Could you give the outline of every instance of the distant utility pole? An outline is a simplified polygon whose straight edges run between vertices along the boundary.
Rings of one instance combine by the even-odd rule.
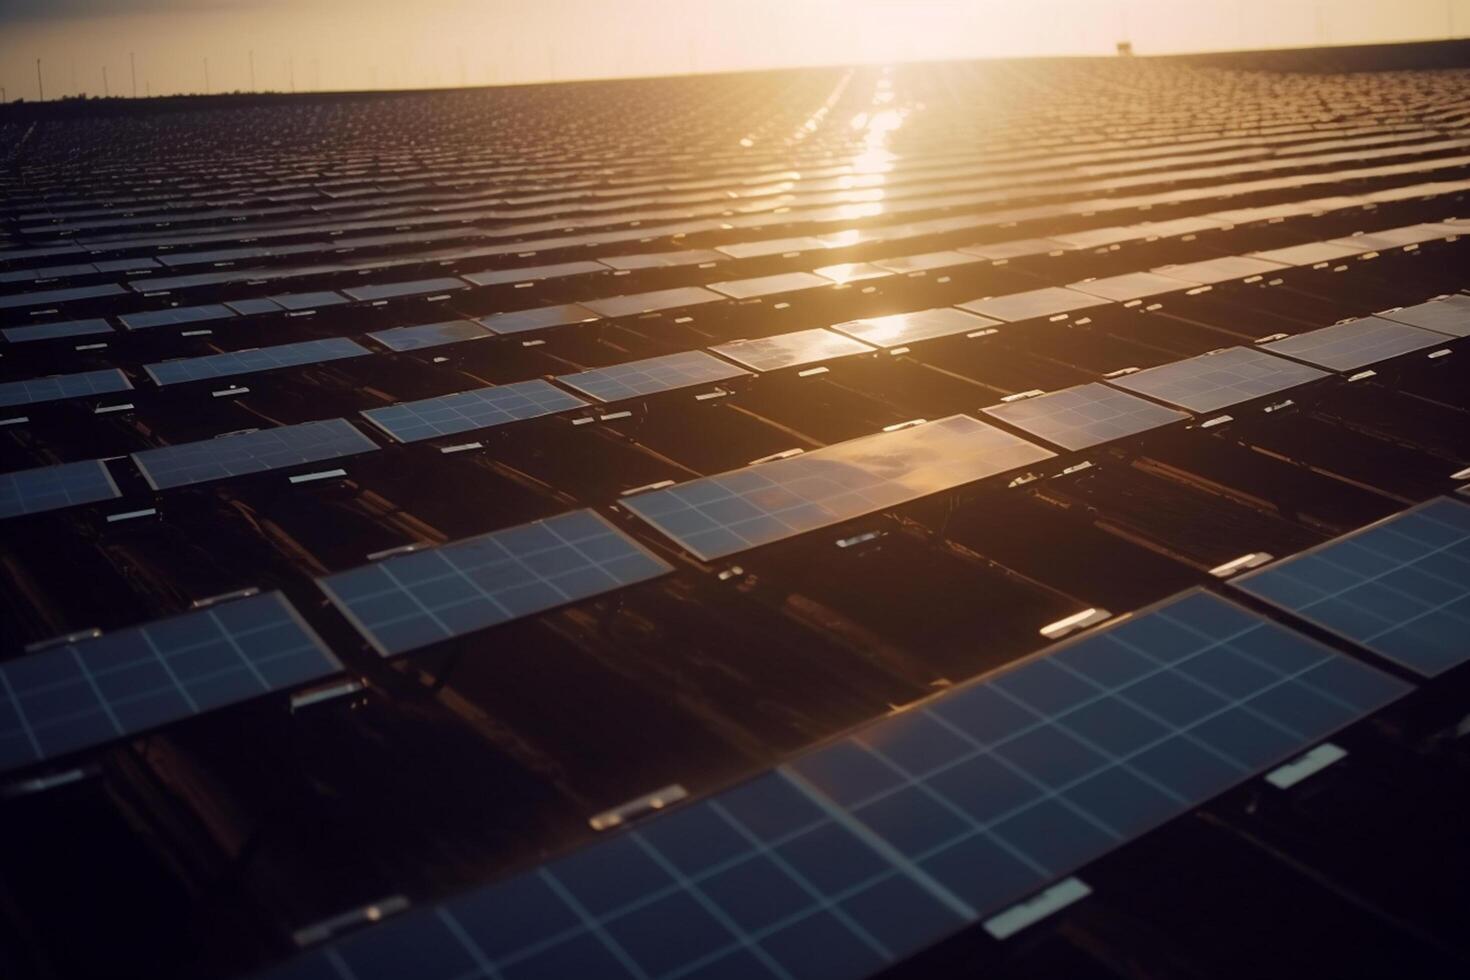
[[[207,57],[203,59],[204,85],[206,95],[210,94],[211,89],[209,73],[209,61]]]
[[[296,91],[296,86],[294,72],[294,53],[288,57],[288,69],[290,86],[290,90],[293,95]]]
[[[253,48],[248,53],[250,88],[252,92],[256,90],[256,82],[254,56]]]
[[[104,98],[110,98],[110,90],[108,80],[108,75],[107,68],[104,64],[102,67],[102,77],[104,85]]]
[[[131,92],[132,98],[136,99],[138,94],[137,89],[135,54],[130,51],[130,64],[131,86]]]
[[[38,101],[44,101],[44,90],[42,77],[41,58],[36,58],[36,66],[38,89]]]

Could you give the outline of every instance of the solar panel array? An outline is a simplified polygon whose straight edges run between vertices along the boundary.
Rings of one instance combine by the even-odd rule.
[[[222,353],[193,358],[185,358],[146,365],[145,369],[156,384],[161,386],[326,362],[371,354],[369,350],[347,338],[329,338],[244,351]]]
[[[161,490],[329,460],[376,450],[378,446],[345,419],[333,419],[227,435],[208,440],[141,451],[132,454],[132,459],[153,489]]]
[[[1322,372],[1251,348],[1235,347],[1148,369],[1110,380],[1111,384],[1193,412],[1211,412],[1292,389],[1327,376]]]
[[[479,389],[364,411],[363,417],[399,442],[407,443],[530,419],[585,406],[587,402],[539,379],[496,387]]]
[[[3,800],[90,831],[3,861],[23,915],[0,914],[24,961],[87,977],[128,962],[151,975],[228,975],[278,954],[292,928],[300,945],[366,918],[367,928],[284,966],[283,977],[861,977],[886,969],[930,945],[1014,903],[1287,757],[1273,787],[1321,762],[1320,738],[1387,705],[1421,674],[1429,707],[1451,702],[1465,608],[1465,505],[1448,498],[1312,549],[1313,542],[1464,482],[1466,249],[1470,99],[1450,72],[1282,72],[1141,58],[1069,63],[867,67],[708,79],[264,101],[239,111],[57,113],[28,102],[15,118],[44,117],[0,181],[0,405],[0,547],[0,671],[20,669],[18,695],[0,686]],[[85,627],[158,618],[195,594],[281,587],[362,676],[346,678],[300,617],[252,597],[199,611],[240,617],[217,638],[188,613],[144,627],[201,677],[160,678],[128,629],[84,641]],[[1313,785],[1393,788],[1357,799],[1355,831],[1405,799],[1437,799],[1385,770],[1419,701],[1339,739],[1355,759]],[[152,880],[253,854],[226,902],[180,920],[153,913]],[[1217,859],[1205,850],[1178,867],[1145,844],[1086,878],[1119,907]],[[76,754],[299,683],[291,702],[179,725],[89,783]],[[1237,807],[1244,794],[1209,809],[1221,825],[1300,841],[1301,807]],[[1000,975],[1027,975],[1075,934],[996,950]],[[1145,605],[1267,553],[1288,556],[1235,583]],[[380,923],[396,902],[335,916],[395,891],[433,904],[455,880],[480,888]],[[1280,859],[1269,853],[1240,882],[1274,915]],[[1418,932],[1385,939],[1384,960],[1417,975]],[[1108,617],[1102,608],[1143,610],[1036,654],[1036,643]],[[1105,916],[1088,927],[1124,957],[1138,941]],[[1333,944],[1296,944],[1324,974],[1346,972]],[[156,828],[142,844],[106,832],[118,816]],[[1236,972],[1268,974],[1280,964],[1248,948]],[[525,868],[547,853],[562,856],[487,885],[485,868]],[[1330,923],[1340,937],[1374,917],[1351,911]],[[1371,907],[1376,864],[1351,873]],[[1194,914],[1211,898],[1188,889],[1170,898]],[[1311,866],[1341,839],[1319,825]],[[1180,944],[1179,969],[1217,970]],[[789,763],[710,795],[776,757]],[[230,827],[262,827],[238,854]]]
[[[1406,354],[1442,345],[1445,336],[1378,317],[1367,317],[1301,334],[1261,345],[1264,349],[1331,370],[1350,371]]]
[[[1470,505],[1448,498],[1437,498],[1378,523],[1233,579],[1232,586],[1425,676],[1435,676],[1470,659],[1470,644],[1465,640],[1470,626]]]
[[[60,464],[0,474],[0,518],[47,511],[80,504],[112,499],[120,496],[120,492],[105,464],[97,459],[83,462]]]
[[[703,801],[683,806],[555,861],[314,951],[271,975],[295,980],[359,978],[391,960],[432,958],[436,975],[714,977],[861,980],[1207,800],[1406,693],[1409,686],[1208,593],[1191,592],[979,682],[963,686]]]
[[[985,413],[1064,449],[1079,450],[1133,435],[1188,418],[1186,414],[1109,388],[1103,384],[1092,383],[986,408]]]
[[[130,390],[132,386],[126,375],[118,369],[104,369],[70,374],[56,375],[19,381],[0,382],[0,407],[40,403]]]
[[[758,372],[767,372],[808,365],[860,353],[871,353],[873,348],[862,342],[821,329],[810,329],[756,339],[741,340],[713,346],[711,350],[732,361]]]
[[[319,586],[383,657],[401,653],[646,580],[671,571],[671,567],[590,510],[582,510],[429,549],[398,555],[319,579]]]
[[[1384,318],[1456,337],[1470,336],[1470,296],[1458,295],[1416,305],[1382,314]]]
[[[271,592],[228,602],[94,638],[67,643],[0,663],[0,772],[144,733],[167,723],[339,673],[341,666],[280,592]]]
[[[723,381],[749,374],[744,370],[702,351],[690,351],[560,376],[558,382],[599,401],[608,402]]]
[[[850,441],[800,455],[629,497],[622,505],[706,562],[871,513],[1048,459],[1055,454],[965,415]]]

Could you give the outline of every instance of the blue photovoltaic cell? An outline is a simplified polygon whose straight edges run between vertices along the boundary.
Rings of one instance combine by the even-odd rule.
[[[130,390],[132,386],[127,378],[120,370],[114,368],[0,383],[0,407],[47,402],[57,400]]]
[[[882,510],[1050,458],[1054,453],[971,417],[958,415],[924,424],[847,441],[811,452],[628,497],[621,504],[695,555],[709,561]]]
[[[79,504],[117,498],[120,493],[104,463],[98,459],[83,462],[60,464],[0,474],[0,518],[53,510]]]
[[[1470,659],[1470,511],[1470,506],[1450,498],[1438,498],[1382,521],[1233,579],[1232,586],[1425,676],[1435,676]]]
[[[601,319],[598,314],[582,306],[570,304],[495,314],[481,318],[478,322],[498,334],[512,334]]]
[[[1001,674],[960,687],[705,800],[674,808],[542,866],[335,941],[267,974],[277,980],[352,980],[379,975],[383,963],[413,963],[418,977],[725,978],[732,980],[862,980],[1005,907],[1402,695],[1409,686],[1207,593],[1196,591],[1054,649]]]
[[[361,301],[368,301],[443,292],[466,288],[466,282],[456,278],[441,277],[415,281],[365,285],[341,290],[351,299]]]
[[[119,315],[118,319],[128,330],[135,330],[167,326],[185,325],[198,322],[205,322],[234,317],[237,313],[221,303],[187,307],[177,307],[161,310]]]
[[[475,339],[479,339],[495,335],[494,331],[476,322],[468,320],[455,320],[428,324],[392,328],[371,333],[370,337],[392,350],[402,352],[434,347]]]
[[[89,319],[53,322],[6,328],[2,331],[6,340],[13,343],[50,339],[113,333],[112,328],[104,318]]]
[[[317,363],[371,354],[368,349],[347,338],[336,337],[191,358],[184,358],[145,365],[145,370],[159,386]]]
[[[0,309],[39,306],[126,294],[126,290],[115,283],[89,286],[45,290],[0,296]]]
[[[158,490],[344,457],[374,450],[379,446],[345,419],[334,419],[226,435],[213,439],[136,452],[131,457],[151,486]]]
[[[322,590],[383,656],[390,656],[644,581],[672,570],[669,566],[591,510],[582,510],[386,559],[317,580]]]
[[[9,770],[136,735],[163,725],[340,672],[341,666],[280,593],[272,592],[227,602],[86,640],[58,646],[0,663],[0,770]]]
[[[721,381],[750,374],[744,370],[703,351],[690,351],[657,357],[557,377],[558,381],[602,402],[608,402]]]
[[[360,414],[397,441],[407,443],[539,417],[588,405],[586,401],[540,379],[478,389],[367,410]]]

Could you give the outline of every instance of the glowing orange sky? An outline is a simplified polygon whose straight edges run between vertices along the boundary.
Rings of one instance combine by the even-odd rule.
[[[10,98],[36,96],[35,58],[43,58],[47,96],[103,91],[102,66],[106,64],[112,94],[131,92],[129,52],[136,53],[138,94],[204,90],[206,57],[212,91],[250,88],[250,51],[254,52],[255,88],[280,90],[297,89],[398,88],[759,68],[793,65],[964,57],[1107,53],[1125,32],[1141,53],[1418,39],[1470,34],[1470,0],[901,0],[0,0],[0,81]]]

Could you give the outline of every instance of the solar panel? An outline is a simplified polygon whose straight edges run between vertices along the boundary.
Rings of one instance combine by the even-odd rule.
[[[726,297],[699,287],[681,287],[586,301],[581,305],[604,317],[619,317],[645,314],[665,310],[722,301]]]
[[[833,285],[831,281],[808,272],[793,272],[738,280],[710,283],[708,288],[733,299],[749,299]]]
[[[1010,322],[1074,312],[1079,310],[1108,304],[1108,300],[1057,287],[1045,288],[957,304],[959,308],[1001,321]]]
[[[915,272],[934,270],[969,264],[973,264],[985,260],[978,256],[956,251],[939,251],[935,252],[873,260],[873,265],[897,274],[907,274]]]
[[[1148,369],[1110,380],[1110,384],[1195,412],[1209,412],[1289,389],[1327,376],[1324,372],[1250,348],[1234,347]]]
[[[966,685],[704,800],[676,807],[546,864],[333,942],[270,974],[281,979],[366,977],[387,960],[433,961],[434,976],[763,978],[861,980],[1014,902],[1404,694],[1408,686],[1208,594],[1196,591],[1061,647],[1005,673]]]
[[[52,339],[113,333],[112,328],[104,318],[52,322],[6,328],[0,331],[8,342],[17,343]]]
[[[338,980],[372,976],[376,964],[408,958],[419,967],[432,958],[436,977],[575,978],[685,977],[707,980],[861,980],[964,925],[965,916],[928,892],[925,880],[896,865],[849,825],[844,814],[823,804],[783,771],[770,772],[699,803],[685,805],[528,872],[484,886],[435,907],[404,914],[310,952],[268,976],[284,980]]]
[[[191,358],[184,358],[145,365],[145,370],[159,386],[324,362],[370,354],[368,349],[347,338],[335,337]]]
[[[889,270],[872,263],[844,263],[821,267],[814,270],[817,275],[836,284],[843,284],[887,277],[893,273]]]
[[[556,377],[559,382],[604,403],[716,382],[747,375],[746,371],[703,351],[687,351]]]
[[[435,347],[469,340],[480,339],[494,335],[494,331],[474,321],[464,320],[455,320],[421,325],[400,327],[373,332],[368,335],[391,350],[401,352]]]
[[[105,464],[98,459],[83,462],[60,464],[0,474],[0,518],[53,510],[80,504],[117,498],[120,493]]]
[[[1163,426],[1190,417],[1184,413],[1155,404],[1097,383],[1090,383],[1048,394],[985,408],[985,413],[1068,450],[1080,450]]]
[[[599,315],[591,310],[577,304],[569,304],[496,314],[480,318],[479,323],[498,334],[512,334],[577,323],[599,320]]]
[[[440,277],[413,281],[365,285],[341,290],[345,295],[354,300],[361,301],[370,301],[443,292],[467,288],[465,282],[457,278]]]
[[[378,446],[345,419],[332,419],[224,435],[213,439],[135,452],[131,457],[153,490],[161,490],[236,476],[268,471],[376,450]]]
[[[646,253],[604,257],[598,261],[615,270],[634,270],[652,268],[667,268],[701,264],[726,260],[728,257],[722,253],[711,250],[694,249],[678,251],[657,253]]]
[[[810,452],[626,498],[621,504],[706,562],[882,510],[1049,458],[1055,454],[968,416],[958,415],[929,423],[852,440]]]
[[[461,276],[465,280],[478,286],[489,286],[520,282],[527,282],[590,273],[605,273],[607,268],[595,261],[577,261],[546,265],[482,271]]]
[[[1192,263],[1168,265],[1153,269],[1154,273],[1196,284],[1214,284],[1231,280],[1272,273],[1287,267],[1281,264],[1248,256],[1227,256]]]
[[[1361,254],[1362,249],[1345,247],[1327,242],[1317,242],[1252,253],[1252,257],[1289,266],[1303,266],[1343,260]]]
[[[1424,676],[1435,676],[1470,659],[1470,600],[1470,505],[1448,498],[1437,498],[1354,532],[1230,580],[1231,585],[1263,601],[1325,629]]]
[[[383,657],[390,656],[591,597],[665,574],[673,569],[592,510],[585,509],[428,549],[398,555],[317,580],[322,590]]]
[[[1331,243],[1359,250],[1384,250],[1441,239],[1462,231],[1451,225],[1426,223],[1331,240]]]
[[[541,379],[478,389],[367,410],[361,413],[366,419],[397,441],[407,443],[530,419],[585,406],[587,402]]]
[[[1319,329],[1261,345],[1264,349],[1333,370],[1342,371],[1352,370],[1415,351],[1437,346],[1446,342],[1444,335],[1378,317],[1368,317]]]
[[[1061,251],[1066,248],[1062,243],[1049,239],[1025,239],[962,247],[959,251],[971,254],[980,258],[994,261],[1048,254],[1055,251]]]
[[[9,770],[131,737],[170,723],[338,673],[342,667],[280,592],[270,592],[231,601],[85,640],[65,644],[0,663],[0,770]]]
[[[1441,299],[1412,306],[1390,313],[1381,314],[1383,318],[1448,335],[1459,337],[1470,336],[1470,295],[1453,295]]]
[[[281,312],[285,307],[270,298],[261,297],[228,301],[223,304],[237,314],[243,316],[268,314]]]
[[[113,368],[0,383],[0,407],[53,401],[130,390],[132,386],[127,377],[118,369]]]
[[[119,315],[118,320],[129,330],[147,329],[162,326],[174,326],[236,317],[235,312],[223,304],[208,304],[196,306],[168,308],[161,310]]]
[[[874,348],[853,339],[819,327],[770,337],[736,341],[711,347],[710,350],[753,370],[765,372],[806,365],[862,353],[871,353]]]
[[[73,301],[122,295],[127,291],[117,284],[102,284],[98,285],[37,291],[0,296],[0,309],[40,306]]]
[[[806,236],[797,236],[788,238],[732,244],[717,247],[719,251],[735,258],[743,258],[760,257],[806,251],[823,250],[827,247],[826,243],[817,238]]]
[[[1410,686],[1207,592],[1195,590],[1054,648],[1005,671],[956,689],[785,766],[830,804],[849,811],[858,824],[960,902],[978,919],[1204,802],[1405,694]]]
[[[962,334],[999,324],[999,321],[950,307],[942,307],[914,312],[858,319],[834,325],[831,329],[876,347],[889,348],[926,340]]]
[[[330,291],[308,292],[276,295],[269,298],[284,309],[291,311],[300,311],[346,304],[349,300],[338,293]]]
[[[1071,283],[1066,288],[1114,301],[1123,302],[1189,288],[1187,283],[1165,276],[1147,272],[1137,272],[1086,281]]]

